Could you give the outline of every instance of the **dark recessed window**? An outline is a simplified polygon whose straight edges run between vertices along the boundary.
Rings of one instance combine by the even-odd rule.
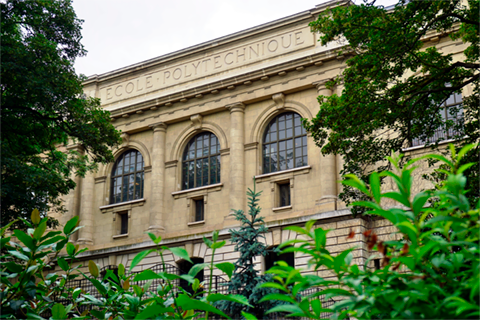
[[[129,150],[121,155],[117,160],[113,168],[112,174],[111,193],[111,203],[114,204],[143,198],[144,180],[144,162],[142,154],[135,150]]]
[[[119,214],[120,218],[121,225],[120,226],[120,234],[128,234],[128,213],[122,213],[124,214]]]
[[[375,259],[373,260],[374,262],[374,266],[376,270],[379,270],[380,268],[380,259]]]
[[[195,221],[203,221],[204,219],[204,200],[203,198],[201,199],[194,200],[195,210]]]
[[[291,112],[284,113],[274,118],[267,127],[263,140],[263,173],[268,173],[290,169],[308,165],[307,146],[307,138],[306,131],[301,124],[301,117],[296,113]]]
[[[284,184],[279,184],[279,207],[289,206],[291,205],[290,192],[290,183],[282,183]]]
[[[287,263],[290,267],[295,267],[295,262],[294,253],[292,252],[285,253],[281,254],[276,252],[276,248],[271,248],[265,257],[265,270],[267,270],[274,266],[276,261],[283,261]]]
[[[197,135],[189,141],[184,151],[182,165],[182,190],[220,183],[220,146],[217,138],[213,133],[205,132]]]
[[[188,273],[192,267],[196,264],[200,264],[204,263],[204,259],[200,258],[190,258],[193,263],[193,264],[185,260],[180,261],[178,264],[180,275],[188,274]],[[186,280],[182,279],[180,279],[180,287],[184,289],[186,291],[192,294],[193,294],[193,290],[191,286]],[[204,281],[204,270],[200,270],[195,277],[196,278],[200,281],[200,283]]]

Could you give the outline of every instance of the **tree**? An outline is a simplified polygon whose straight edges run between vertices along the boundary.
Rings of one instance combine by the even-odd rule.
[[[250,313],[261,319],[267,317],[263,314],[276,303],[269,302],[259,303],[260,299],[267,294],[273,292],[272,289],[257,287],[261,284],[272,279],[270,275],[260,275],[258,270],[256,270],[254,261],[256,257],[267,255],[267,249],[265,244],[259,241],[264,237],[268,230],[264,224],[264,218],[259,215],[261,209],[258,205],[259,197],[262,192],[256,192],[256,186],[254,181],[254,190],[249,188],[247,192],[249,209],[248,216],[241,210],[236,210],[233,214],[236,220],[241,222],[241,228],[228,230],[231,234],[231,242],[235,244],[235,251],[240,252],[240,257],[235,263],[235,269],[228,285],[229,292],[238,294],[247,298],[252,308],[238,303],[230,301],[224,301],[218,304],[218,307],[234,318],[238,318],[242,315],[242,311]]]
[[[313,228],[315,221],[308,222],[305,228],[291,226],[287,228],[305,236],[300,240],[290,240],[282,244],[283,249],[295,242],[294,250],[309,257],[308,264],[316,270],[328,270],[333,278],[325,279],[315,274],[306,275],[286,265],[276,267],[269,270],[278,276],[286,294],[282,299],[289,304],[273,308],[270,312],[285,312],[305,318],[317,319],[329,312],[330,319],[344,319],[350,317],[361,319],[478,319],[480,315],[479,295],[480,239],[480,203],[475,207],[471,206],[466,196],[467,179],[463,174],[468,167],[476,164],[461,165],[463,156],[476,145],[467,145],[457,153],[454,146],[450,145],[451,158],[433,154],[410,160],[404,166],[400,166],[400,156],[393,154],[389,159],[395,171],[373,172],[370,177],[370,187],[355,175],[348,175],[342,183],[353,187],[366,195],[369,200],[356,203],[367,208],[370,214],[383,218],[390,222],[401,236],[399,240],[380,239],[373,230],[363,231],[368,249],[376,251],[376,256],[383,258],[380,268],[368,268],[368,261],[376,257],[373,253],[364,265],[352,264],[354,247],[332,256],[325,244],[329,230]],[[439,159],[445,166],[444,172],[446,176],[434,189],[415,194],[411,192],[418,161],[432,157]],[[391,176],[396,186],[395,191],[381,192],[380,176]],[[317,296],[336,297],[336,304],[324,309]],[[297,297],[296,293],[312,288],[320,288],[320,292],[303,297]],[[395,207],[384,208],[382,204],[384,198],[397,202]],[[268,295],[263,300],[279,300],[278,295]],[[278,287],[278,282],[262,284],[265,287]],[[433,206],[424,205],[433,198],[437,199]],[[356,236],[353,230],[347,239]]]
[[[390,11],[372,1],[359,5],[337,7],[320,16],[317,21],[311,23],[312,30],[320,33],[322,45],[341,39],[346,42],[342,54],[349,57],[346,68],[342,76],[328,83],[331,87],[343,81],[344,88],[341,96],[319,97],[320,110],[313,120],[304,122],[323,154],[342,154],[345,164],[342,174],[353,173],[359,175],[364,182],[374,164],[381,165],[376,169],[383,170],[390,164],[381,161],[393,150],[398,151],[410,146],[412,140],[431,141],[430,147],[437,148],[440,141],[449,138],[459,139],[458,147],[478,141],[479,137],[479,44],[479,0],[425,1],[415,1],[402,0]],[[463,98],[463,121],[444,120],[441,115],[442,105],[452,94],[458,94],[467,86],[473,89],[471,95]],[[463,58],[457,61],[448,51],[436,49],[435,42],[423,42],[433,35],[439,37],[433,41],[444,41],[447,35],[453,40],[461,40],[465,46]],[[464,173],[468,178],[472,205],[479,197],[479,167],[474,166]],[[348,203],[361,195],[347,185],[340,197]],[[463,162],[478,162],[478,146],[467,154]],[[435,141],[431,138],[439,128],[451,135]],[[447,110],[451,114],[462,113],[460,106]]]
[[[102,110],[99,99],[85,97],[82,88],[82,82],[85,78],[76,74],[73,66],[76,57],[84,56],[86,52],[81,43],[81,21],[76,16],[70,0],[43,1],[39,0],[31,1],[10,0],[1,4],[1,26],[2,30],[1,53],[2,60],[1,77],[2,110],[1,119],[2,130],[1,147],[2,153],[1,224],[5,225],[17,217],[26,217],[35,207],[44,215],[50,210],[61,212],[65,210],[60,197],[66,194],[75,187],[73,175],[85,176],[86,171],[94,169],[97,163],[105,163],[113,161],[111,149],[119,140],[119,134],[111,124],[108,111]],[[86,152],[58,150],[69,141],[78,144]],[[50,225],[55,224],[55,220],[49,219]]]

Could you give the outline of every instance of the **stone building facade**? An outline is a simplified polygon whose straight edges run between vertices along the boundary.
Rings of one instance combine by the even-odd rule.
[[[341,94],[342,86],[327,90],[325,83],[343,72],[347,56],[339,55],[342,43],[332,43],[323,47],[318,41],[318,35],[311,33],[308,24],[327,8],[347,3],[331,1],[307,11],[104,74],[91,76],[83,85],[86,95],[100,98],[104,109],[111,111],[113,125],[122,132],[122,143],[113,152],[117,162],[99,166],[98,171],[76,179],[77,187],[65,200],[69,212],[64,221],[76,215],[80,216],[82,227],[75,242],[90,248],[81,258],[95,261],[101,267],[122,263],[128,267],[137,252],[154,246],[145,231],[162,235],[162,244],[183,247],[195,258],[210,260],[210,253],[201,238],[219,229],[221,237],[229,238],[229,229],[239,226],[230,214],[231,208],[247,210],[246,190],[253,187],[255,177],[257,190],[263,190],[259,203],[269,231],[265,239],[267,246],[275,246],[298,235],[283,228],[290,225],[301,225],[314,218],[318,227],[331,230],[327,243],[331,253],[340,252],[356,244],[355,262],[362,263],[369,255],[362,232],[373,227],[382,239],[392,237],[392,227],[382,220],[367,221],[353,216],[338,198],[342,186],[338,183],[342,159],[333,155],[323,156],[311,137],[300,127],[300,118],[312,118],[318,111],[317,95]],[[432,34],[431,44],[461,53],[464,45]],[[234,262],[238,256],[229,243],[217,252],[214,260]],[[146,258],[135,270],[143,270],[159,263],[159,257],[154,255]],[[294,263],[297,268],[306,268],[306,257],[297,256]],[[178,257],[167,255],[167,263],[177,265],[181,262]],[[265,257],[258,257],[258,269],[265,269]],[[356,237],[346,240],[351,227],[357,232]]]

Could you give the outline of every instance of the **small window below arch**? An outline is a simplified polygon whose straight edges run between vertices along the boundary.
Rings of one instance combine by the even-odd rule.
[[[182,189],[184,190],[208,185],[220,183],[220,145],[218,139],[213,133],[207,132],[203,132],[192,138],[188,143],[184,151],[182,161]]]
[[[122,154],[117,160],[113,168],[112,174],[111,193],[111,204],[114,204],[143,198],[144,184],[144,160],[142,154],[136,150],[129,150]]]
[[[297,113],[292,112],[288,112],[275,117],[268,125],[263,138],[263,173],[270,173],[305,166],[308,164],[307,146],[307,139],[306,130],[302,127],[301,118]]]

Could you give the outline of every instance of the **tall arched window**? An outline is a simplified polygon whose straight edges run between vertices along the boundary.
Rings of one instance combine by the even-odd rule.
[[[111,193],[111,202],[112,204],[124,202],[143,198],[144,182],[144,160],[140,152],[135,150],[129,150],[122,154],[117,160],[113,168],[112,174]]]
[[[189,141],[183,153],[182,172],[182,189],[187,189],[204,186],[221,182],[220,181],[220,146],[217,137],[213,134],[209,132],[204,132],[197,135]]]
[[[275,117],[268,125],[265,132],[263,142],[263,173],[268,173],[290,169],[307,165],[307,140],[306,131],[301,124],[301,116],[293,112],[288,112]]]

